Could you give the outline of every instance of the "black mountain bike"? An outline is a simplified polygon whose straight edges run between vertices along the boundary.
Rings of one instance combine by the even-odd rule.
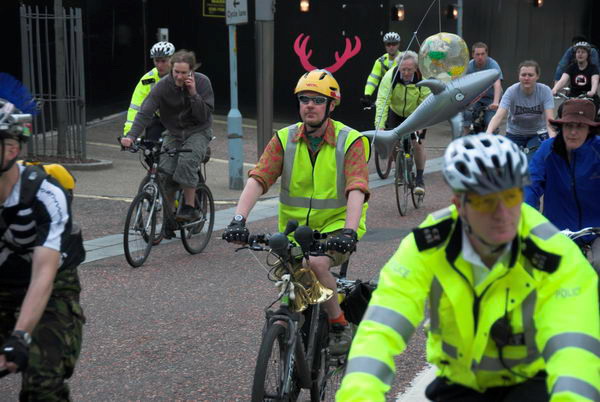
[[[210,157],[210,153],[207,149],[207,155],[199,168],[200,181],[196,189],[195,207],[200,211],[200,218],[191,222],[180,223],[175,220],[176,209],[183,205],[183,191],[178,191],[174,205],[166,205],[164,194],[166,194],[163,183],[158,176],[159,170],[158,163],[161,155],[172,157],[178,153],[192,151],[184,149],[161,149],[162,141],[154,142],[138,139],[129,150],[134,153],[141,151],[140,162],[148,172],[139,187],[138,193],[130,205],[125,222],[123,243],[125,256],[129,264],[133,267],[139,267],[145,262],[153,245],[160,243],[168,226],[180,231],[180,235],[184,248],[191,254],[196,254],[202,252],[209,242],[213,230],[215,215],[213,196],[209,188],[205,183],[206,165]]]
[[[310,305],[302,312],[295,311],[292,302],[293,297],[298,297],[301,285],[293,280],[295,270],[300,268],[302,260],[311,255],[323,255],[328,247],[323,235],[305,226],[298,227],[297,221],[290,221],[283,233],[267,234],[257,234],[250,236],[247,248],[256,251],[267,251],[278,259],[273,265],[269,274],[270,279],[278,282],[280,293],[278,299],[265,309],[266,320],[262,333],[262,339],[256,364],[252,390],[252,401],[297,401],[302,389],[310,390],[310,401],[334,400],[345,370],[347,356],[333,356],[329,351],[329,326],[326,313],[322,309],[320,303]],[[342,299],[353,291],[361,284],[360,280],[349,280],[345,278],[348,262],[341,267],[340,277],[337,281],[338,291]],[[286,237],[293,232],[297,245]],[[278,308],[272,309],[276,302],[280,302]]]

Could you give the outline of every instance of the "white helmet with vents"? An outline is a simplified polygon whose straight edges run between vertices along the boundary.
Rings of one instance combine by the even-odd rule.
[[[173,44],[164,40],[153,45],[150,51],[150,57],[152,58],[167,57],[171,57],[175,52],[175,48]]]
[[[481,195],[497,192],[516,187],[521,188],[529,184],[529,175],[526,155],[520,150],[516,144],[503,136],[482,133],[480,134],[461,137],[451,142],[445,151],[443,176],[454,192],[464,192],[471,191]]]
[[[383,42],[386,43],[394,43],[398,42],[398,44],[401,40],[401,38],[399,34],[395,32],[387,32],[383,37]]]

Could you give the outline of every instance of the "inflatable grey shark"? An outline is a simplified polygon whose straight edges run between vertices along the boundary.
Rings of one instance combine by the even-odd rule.
[[[436,79],[423,80],[415,85],[428,87],[432,92],[403,123],[391,130],[372,130],[361,132],[372,141],[374,137],[377,152],[384,158],[397,139],[415,131],[423,129],[444,121],[449,120],[465,109],[473,102],[499,78],[499,72],[495,70],[485,70],[466,75],[446,83]]]

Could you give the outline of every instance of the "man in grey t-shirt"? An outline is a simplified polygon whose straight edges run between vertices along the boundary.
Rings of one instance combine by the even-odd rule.
[[[488,56],[488,48],[486,44],[482,42],[476,42],[472,47],[472,55],[473,59],[469,62],[466,73],[467,74],[490,69],[494,69],[498,71],[500,75],[498,79],[494,82],[493,86],[486,91],[479,100],[470,105],[463,113],[463,126],[466,134],[469,133],[473,118],[474,111],[478,110],[482,107],[486,107],[484,118],[485,130],[498,108],[502,92],[501,82],[503,79],[502,71],[498,63],[492,58]]]

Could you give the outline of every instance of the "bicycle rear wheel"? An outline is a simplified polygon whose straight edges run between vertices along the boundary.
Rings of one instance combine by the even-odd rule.
[[[279,401],[285,400],[284,390],[285,384],[290,368],[288,362],[289,347],[286,341],[286,328],[278,324],[273,324],[267,330],[262,340],[256,364],[252,389],[252,402],[261,402],[266,400]]]
[[[185,249],[191,254],[196,254],[202,252],[209,242],[213,230],[215,214],[213,197],[209,188],[204,184],[199,184],[196,190],[195,208],[200,211],[200,218],[195,221],[187,223],[181,225],[181,238]]]
[[[123,238],[124,254],[129,264],[133,267],[138,267],[142,265],[149,255],[152,243],[149,239],[153,239],[156,226],[156,222],[155,205],[153,197],[149,194],[144,192],[137,195],[132,202],[129,208],[126,219]]]
[[[382,158],[380,154],[375,149],[375,163],[376,169],[378,176],[382,179],[386,179],[389,175],[391,169],[393,158],[393,154],[390,150],[386,158]]]
[[[407,170],[405,152],[401,149],[397,154],[396,160],[395,181],[394,183],[396,199],[398,210],[401,216],[406,216],[408,207],[408,199],[410,192],[407,174],[405,174],[406,168]]]

